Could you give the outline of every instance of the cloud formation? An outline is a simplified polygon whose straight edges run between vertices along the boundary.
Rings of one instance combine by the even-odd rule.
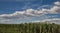
[[[28,21],[33,19],[33,17],[37,17],[42,16],[46,14],[60,14],[60,6],[57,5],[60,5],[60,2],[56,2],[54,3],[55,5],[49,9],[47,9],[43,8],[39,10],[31,9],[27,9],[23,11],[17,11],[11,14],[4,14],[0,15],[0,21],[5,22],[5,21],[8,22],[12,22],[10,21],[14,22],[12,21],[13,19],[15,23],[15,19],[18,23],[19,19],[20,21],[23,20],[27,20]],[[4,19],[4,20],[3,21],[3,19]],[[8,20],[9,21],[7,21],[7,20]]]
[[[60,15],[60,6],[53,6],[53,7],[49,9],[45,9],[43,8],[40,10],[29,9],[22,11],[17,11],[12,14],[4,14],[0,15],[0,19],[1,17],[4,18],[22,18],[20,17],[24,18],[22,17],[27,17],[40,16],[46,14],[58,14],[59,13]]]

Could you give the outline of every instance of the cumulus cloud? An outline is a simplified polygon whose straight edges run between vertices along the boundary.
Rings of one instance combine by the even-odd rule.
[[[50,13],[60,13],[60,7],[58,6],[54,6],[50,9]]]
[[[58,1],[53,4],[57,5],[60,5],[60,2]]]
[[[40,11],[32,9],[28,9],[24,11],[16,11],[15,13],[11,14],[4,14],[0,15],[0,18],[4,18],[8,19],[15,18],[23,18],[28,17],[39,16],[43,15],[43,12],[44,10],[41,11],[39,10]],[[45,13],[45,12],[44,11],[44,13]]]

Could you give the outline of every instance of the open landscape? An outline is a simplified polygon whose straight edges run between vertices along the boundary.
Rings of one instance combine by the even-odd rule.
[[[60,0],[0,0],[0,33],[60,33]]]

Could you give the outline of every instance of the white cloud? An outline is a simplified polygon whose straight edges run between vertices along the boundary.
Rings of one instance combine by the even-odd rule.
[[[50,9],[50,13],[60,13],[60,7],[58,6],[54,6]]]
[[[54,18],[50,19],[46,19],[41,21],[42,22],[46,22],[53,23],[60,24],[60,18]]]
[[[60,5],[60,2],[58,1],[53,4],[57,5]]]
[[[38,16],[42,15],[44,10],[40,11],[32,9],[28,9],[24,11],[16,11],[15,13],[11,14],[4,14],[0,15],[0,18],[9,18],[7,19],[12,18],[21,18],[25,17],[23,18],[27,17]]]

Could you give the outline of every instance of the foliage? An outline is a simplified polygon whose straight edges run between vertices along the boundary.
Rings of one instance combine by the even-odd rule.
[[[60,25],[54,23],[50,24],[52,23],[26,23],[22,24],[0,24],[0,33],[60,33]]]

